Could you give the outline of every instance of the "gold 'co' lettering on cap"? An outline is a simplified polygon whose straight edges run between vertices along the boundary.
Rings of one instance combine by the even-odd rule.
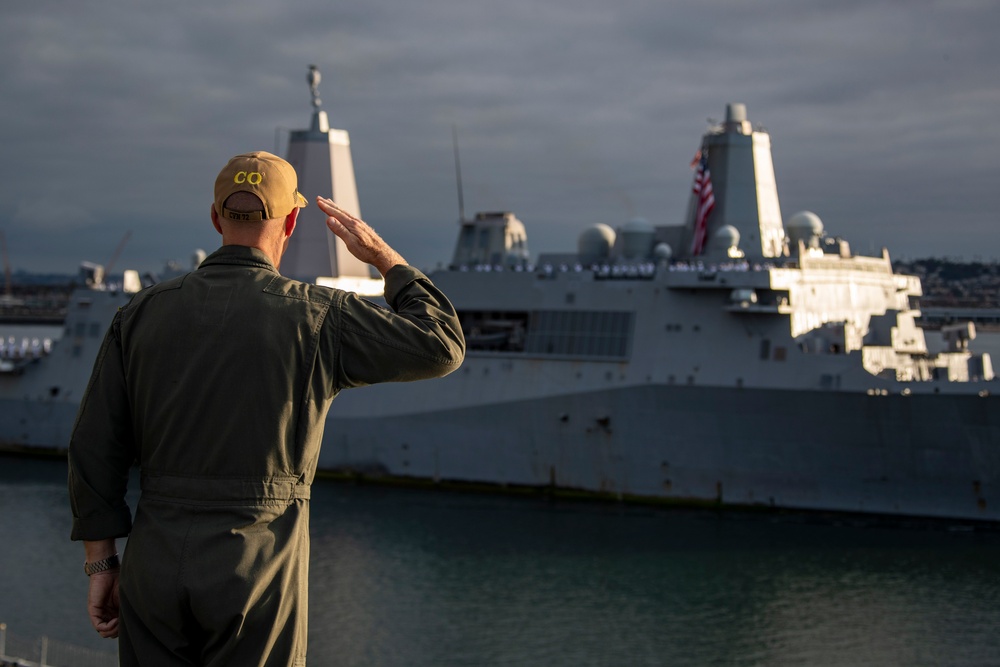
[[[258,185],[262,182],[263,174],[260,172],[251,172],[239,171],[234,177],[234,183],[241,184],[245,182],[251,185]]]

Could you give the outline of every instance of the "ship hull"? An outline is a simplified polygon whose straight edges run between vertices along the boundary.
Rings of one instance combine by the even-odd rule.
[[[1000,410],[995,396],[929,394],[880,396],[857,393],[653,385],[569,393],[421,411],[393,410],[384,406],[407,406],[399,397],[415,387],[384,385],[346,392],[335,402],[328,418],[318,470],[375,479],[560,490],[630,500],[866,513],[1000,522]],[[76,412],[73,403],[35,399],[0,399],[0,446],[9,451],[64,451]],[[383,406],[360,417],[360,406]],[[449,378],[444,378],[437,393],[448,393]]]
[[[32,398],[0,399],[0,450],[17,452],[22,451],[44,453],[58,453],[65,452],[77,411],[78,405],[72,403],[48,401]]]
[[[877,396],[831,392],[667,386],[657,385],[578,393],[413,414],[383,415],[377,419],[351,417],[335,403],[326,429],[320,469],[364,476],[519,487],[555,488],[626,499],[981,520],[1000,521],[1000,501],[995,498],[1000,476],[1000,424],[995,397],[924,395]]]

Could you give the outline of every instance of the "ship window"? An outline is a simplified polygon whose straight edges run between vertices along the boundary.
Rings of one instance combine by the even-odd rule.
[[[629,350],[629,344],[632,334],[633,312],[577,311],[539,311],[532,314],[524,351],[529,353],[568,356],[607,357],[627,357]]]
[[[775,361],[785,361],[786,357],[786,348],[782,346],[776,346],[774,349],[774,353],[773,357]]]
[[[528,326],[529,314],[522,311],[512,312],[477,311],[459,313],[468,350],[473,351],[508,352],[523,352],[526,331]]]
[[[630,312],[580,311],[517,311],[511,312],[477,311],[460,313],[468,350],[475,351],[578,357],[607,358],[623,358],[629,355],[633,326],[634,314]]]
[[[770,340],[768,339],[761,340],[760,357],[763,360],[768,360],[770,356]]]

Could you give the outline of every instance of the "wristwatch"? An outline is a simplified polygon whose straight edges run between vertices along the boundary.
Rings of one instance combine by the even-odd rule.
[[[92,562],[85,562],[84,567],[84,573],[88,576],[101,572],[119,568],[120,562],[118,554],[117,553],[109,557]]]

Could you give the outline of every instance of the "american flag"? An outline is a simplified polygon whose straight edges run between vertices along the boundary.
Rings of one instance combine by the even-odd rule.
[[[702,152],[700,156],[696,155],[697,165],[692,160],[692,167],[697,166],[692,190],[697,197],[693,240],[691,248],[691,254],[696,256],[701,254],[704,250],[707,234],[707,219],[714,207],[715,201],[712,183],[707,161],[707,152]]]

